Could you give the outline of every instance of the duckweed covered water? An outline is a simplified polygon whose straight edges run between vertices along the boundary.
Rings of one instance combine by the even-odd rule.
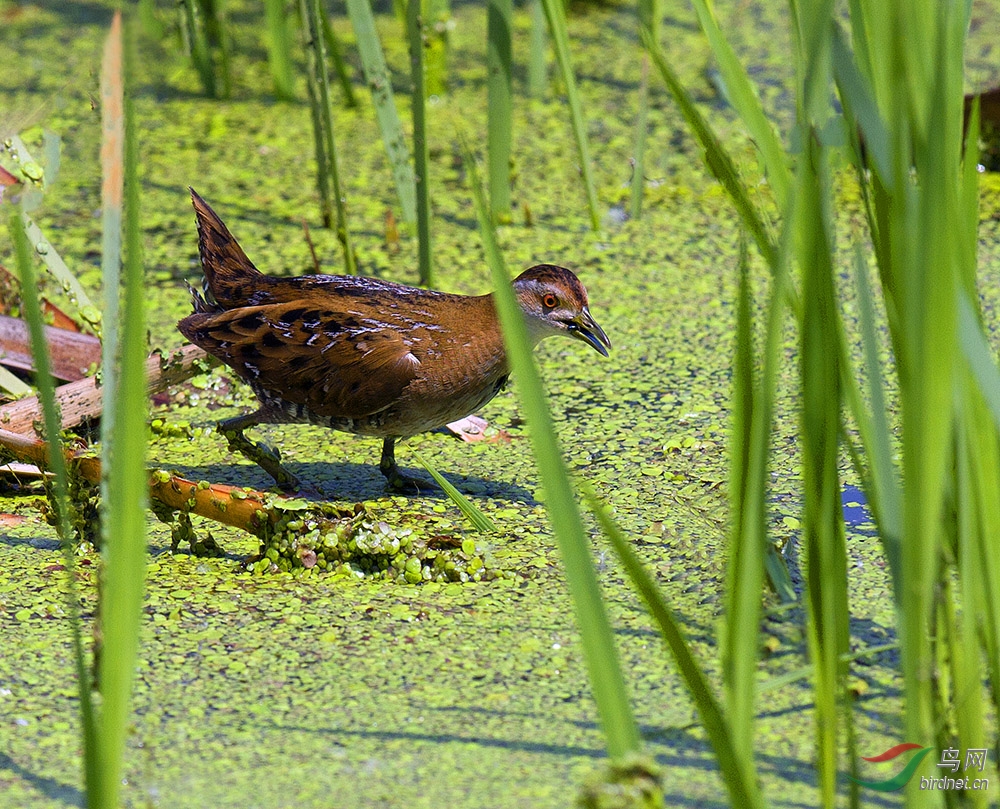
[[[281,447],[285,463],[307,486],[301,497],[344,507],[385,561],[383,571],[345,569],[321,535],[308,548],[277,537],[256,563],[264,576],[243,570],[261,544],[250,535],[193,518],[195,537],[213,536],[221,557],[171,553],[171,527],[151,518],[149,580],[124,796],[133,807],[565,807],[604,754],[558,561],[514,394],[508,390],[482,412],[511,441],[469,445],[432,433],[400,445],[396,458],[415,475],[407,443],[449,476],[500,528],[498,535],[477,535],[441,495],[388,496],[377,468],[378,443],[307,426],[261,426],[256,436]],[[603,234],[590,235],[566,109],[560,101],[520,103],[515,111],[515,220],[498,234],[513,269],[551,260],[574,268],[589,289],[592,310],[615,344],[610,361],[567,341],[549,341],[537,350],[570,466],[608,501],[661,583],[705,666],[718,683],[716,635],[724,566],[726,451],[737,229],[722,190],[709,182],[671,104],[658,88],[653,94],[644,219],[623,222],[640,69],[631,8],[611,5],[574,14],[571,27],[602,201],[609,210]],[[219,211],[258,268],[271,273],[312,271],[302,217],[326,269],[340,266],[336,237],[318,227],[307,106],[274,102],[252,4],[226,4],[234,34],[234,100],[218,104],[200,97],[195,74],[170,37],[145,44],[139,96],[147,271],[151,282],[151,342],[168,349],[181,342],[173,324],[190,306],[182,281],[196,279],[196,233],[185,186],[192,185]],[[40,489],[29,486],[6,492],[1,509],[26,519],[0,529],[0,780],[3,805],[38,808],[82,804],[75,692],[64,604],[64,572],[54,533],[39,516]],[[8,58],[0,93],[5,128],[45,127],[63,137],[62,168],[35,218],[89,289],[99,285],[99,117],[90,104],[111,4],[96,3],[0,6]],[[648,619],[595,530],[595,555],[644,738],[663,771],[667,806],[723,806],[725,796],[705,735]],[[484,18],[477,7],[459,7],[451,40],[452,94],[430,107],[435,253],[440,287],[454,292],[484,293],[488,282],[454,136],[456,125],[479,134],[484,127]],[[197,378],[157,404],[151,463],[193,479],[267,489],[264,472],[229,454],[213,423],[253,406],[251,393],[217,370]],[[385,244],[385,211],[396,206],[390,172],[368,107],[356,111],[335,110],[350,222],[362,272],[416,283],[416,248],[412,238]],[[801,679],[762,696],[757,759],[772,806],[815,805],[810,690]],[[719,4],[778,121],[789,117],[785,24],[768,3]],[[885,564],[869,524],[849,524],[853,643],[858,648],[894,640],[894,617]],[[777,410],[771,524],[798,577],[795,356],[788,355]],[[896,654],[890,651],[854,663],[859,749],[877,752],[898,741],[902,716]],[[677,67],[731,143],[746,145],[719,97],[688,7],[670,2],[663,36]],[[762,682],[804,665],[801,611],[774,611],[766,620]],[[499,576],[483,583],[428,575],[398,555],[407,542],[440,547]],[[996,185],[984,193],[983,262],[996,265]],[[96,560],[87,555],[79,569],[87,619],[93,616]],[[858,196],[844,179],[843,234],[857,234]],[[405,85],[406,54],[397,42],[388,51],[395,80]],[[970,66],[975,81],[988,77],[992,62],[985,43]],[[997,312],[997,290],[985,284],[987,319]],[[523,54],[528,17],[518,17],[516,36]],[[397,33],[394,19],[382,17],[383,34]],[[897,806],[895,797],[878,797],[870,805]]]

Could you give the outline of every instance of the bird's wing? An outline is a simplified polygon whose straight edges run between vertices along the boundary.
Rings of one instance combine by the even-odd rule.
[[[285,303],[239,308],[221,312],[192,314],[179,323],[179,330],[192,341],[234,369],[243,380],[273,392],[289,403],[305,405],[310,411],[322,417],[359,418],[372,415],[391,405],[415,376],[420,363],[407,346],[398,330],[351,312],[337,311],[302,300]]]

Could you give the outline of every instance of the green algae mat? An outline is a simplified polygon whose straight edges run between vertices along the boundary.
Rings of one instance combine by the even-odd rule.
[[[379,442],[303,426],[257,428],[304,484],[303,499],[365,505],[376,524],[465,549],[497,576],[481,581],[411,584],[319,571],[248,573],[240,563],[259,548],[249,535],[194,518],[197,536],[211,534],[225,555],[210,559],[172,550],[171,527],[149,517],[150,564],[123,795],[128,807],[565,807],[605,757],[568,598],[517,401],[516,380],[483,411],[496,440],[469,445],[435,433],[399,445],[396,458],[410,474],[423,475],[408,447],[425,456],[497,524],[497,534],[477,534],[443,495],[389,496],[377,467]],[[518,100],[514,116],[515,220],[497,233],[512,269],[549,261],[574,268],[589,289],[592,311],[613,342],[610,360],[566,340],[536,351],[570,467],[608,502],[658,580],[712,678],[720,681],[716,641],[725,571],[727,414],[739,232],[722,190],[705,176],[697,151],[663,92],[652,93],[644,215],[638,222],[625,217],[640,70],[633,9],[613,4],[578,9],[569,23],[605,219],[599,236],[591,233],[566,109],[555,88],[546,102]],[[171,349],[182,342],[173,324],[190,309],[184,282],[198,279],[196,232],[186,187],[194,186],[226,221],[252,260],[266,273],[312,272],[303,218],[325,271],[338,272],[341,254],[334,234],[320,228],[312,171],[312,137],[303,81],[298,104],[273,100],[256,4],[227,3],[233,38],[233,98],[220,103],[204,99],[171,30],[172,6],[159,9],[169,31],[160,41],[143,36],[137,90],[151,346]],[[0,512],[0,807],[63,807],[83,804],[76,697],[59,541],[42,516],[40,488],[4,481]],[[99,286],[100,208],[98,81],[101,45],[112,14],[110,2],[12,4],[0,3],[5,68],[0,79],[0,129],[40,141],[45,130],[61,138],[60,172],[34,217],[86,286]],[[646,747],[663,768],[667,806],[726,806],[725,792],[704,732],[656,632],[593,525],[598,569]],[[429,106],[437,287],[467,294],[487,292],[488,280],[456,138],[457,130],[482,133],[485,123],[483,8],[460,6],[450,36],[450,92]],[[756,759],[771,806],[808,807],[816,803],[810,699],[800,609],[769,604],[762,658]],[[263,471],[228,453],[213,424],[253,406],[252,394],[223,371],[212,371],[156,400],[150,463],[193,479],[267,489]],[[391,173],[365,96],[358,110],[334,110],[349,219],[362,273],[416,284],[416,244],[386,240],[386,212],[396,208]],[[857,649],[891,644],[896,636],[887,568],[856,488],[847,490],[853,644]],[[785,21],[765,4],[737,3],[719,6],[776,119],[788,120]],[[891,649],[852,662],[859,752],[873,755],[901,741],[902,709],[897,654]],[[771,525],[798,582],[795,357],[789,355],[777,405]],[[677,69],[727,138],[738,146],[742,138],[714,88],[708,54],[687,7],[669,2],[663,37]],[[985,268],[996,267],[996,185],[985,181],[981,254]],[[405,88],[407,64],[396,20],[379,17],[394,77]],[[93,618],[96,557],[80,558],[86,618]],[[986,39],[970,64],[970,82],[996,78]],[[846,230],[860,220],[857,195],[845,178],[841,216]],[[514,57],[523,59],[529,18],[518,15]],[[987,275],[985,311],[997,312],[995,273]],[[879,794],[864,805],[896,806],[899,798]],[[352,41],[341,9],[334,8],[337,31]]]

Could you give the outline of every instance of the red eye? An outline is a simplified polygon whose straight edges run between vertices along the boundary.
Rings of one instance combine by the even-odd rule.
[[[546,293],[542,299],[543,306],[547,309],[553,309],[557,307],[558,301],[557,297],[551,293]]]

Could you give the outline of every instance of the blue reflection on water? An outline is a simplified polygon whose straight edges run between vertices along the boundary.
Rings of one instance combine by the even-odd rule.
[[[856,486],[844,485],[842,493],[842,505],[844,521],[848,529],[852,529],[857,533],[861,533],[874,535],[875,531],[874,521],[867,504],[867,500],[864,491]]]

